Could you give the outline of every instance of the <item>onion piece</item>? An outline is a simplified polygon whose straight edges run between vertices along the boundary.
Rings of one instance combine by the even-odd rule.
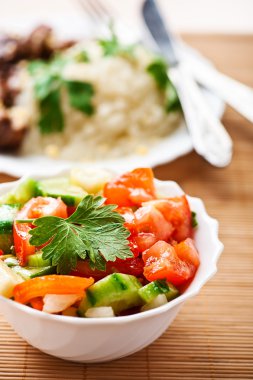
[[[100,318],[111,317],[115,317],[114,311],[113,311],[112,307],[95,307],[93,308],[89,308],[85,313],[85,317],[90,318]]]
[[[63,294],[65,295],[59,294],[48,294],[44,296],[43,301],[44,302],[43,311],[47,313],[57,313],[61,312],[65,310],[71,306],[80,299],[80,295],[72,294]]]

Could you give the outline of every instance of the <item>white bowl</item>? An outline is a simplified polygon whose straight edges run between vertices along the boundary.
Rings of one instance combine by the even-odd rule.
[[[203,203],[200,199],[187,196],[191,209],[196,211],[199,225],[196,230],[194,239],[200,255],[200,265],[192,282],[184,293],[167,304],[155,309],[133,315],[114,318],[95,319],[85,319],[53,315],[49,315],[0,296],[0,310],[10,324],[20,336],[33,346],[48,354],[68,360],[80,362],[100,362],[109,361],[129,355],[144,348],[155,340],[165,331],[175,318],[180,308],[186,300],[196,295],[202,287],[217,271],[216,263],[223,249],[223,245],[218,238],[218,222],[207,214]],[[183,194],[182,190],[174,181],[156,181],[157,192],[165,196],[174,196]],[[25,177],[19,181],[0,185],[0,195],[12,189],[19,183],[25,179]],[[36,179],[41,179],[40,175],[32,177]]]

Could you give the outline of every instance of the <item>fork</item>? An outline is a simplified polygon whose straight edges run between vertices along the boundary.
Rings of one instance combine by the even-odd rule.
[[[103,33],[101,34],[109,35],[110,31],[109,27],[112,23],[114,19],[119,19],[120,17],[116,10],[104,5],[100,0],[78,0],[79,4],[84,11],[90,18],[94,25],[96,29],[97,34]],[[139,33],[124,21],[125,22],[115,23],[114,27],[116,30],[116,34],[124,37],[126,43],[135,43],[141,39],[141,37]]]
[[[222,167],[226,166],[230,163],[232,155],[232,140],[220,122],[212,112],[202,95],[198,86],[191,77],[190,75],[185,75],[184,82],[188,84],[181,88],[178,84],[182,83],[182,78],[175,78],[174,84],[178,91],[182,103],[187,126],[192,138],[194,149],[209,162],[213,165],[218,167]],[[98,31],[98,27],[103,27],[107,24],[106,32],[108,33],[109,29],[108,27],[109,21],[112,21],[112,15],[102,3],[98,0],[78,0],[84,11],[89,15],[91,19],[97,27],[95,31]],[[126,35],[128,35],[131,30],[125,27],[121,21],[120,25],[127,31]],[[191,95],[190,97],[185,95],[185,87]],[[188,70],[183,70],[183,68],[181,74],[188,74]],[[136,34],[134,39],[136,43]],[[116,24],[116,28],[119,24],[119,23]]]

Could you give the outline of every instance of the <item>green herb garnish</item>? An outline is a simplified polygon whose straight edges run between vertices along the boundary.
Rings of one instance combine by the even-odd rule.
[[[50,62],[45,62],[41,60],[32,61],[28,66],[28,70],[34,80],[34,87],[35,95],[38,100],[40,113],[38,124],[42,134],[47,134],[53,132],[59,132],[63,130],[64,122],[60,101],[60,91],[61,81],[60,72],[64,65],[64,61],[58,58]]]
[[[167,65],[165,61],[161,59],[157,58],[156,60],[149,64],[147,68],[147,72],[151,74],[149,75],[152,75],[156,82],[158,87],[163,90],[165,90],[167,83],[168,79],[167,70]]]
[[[197,216],[196,212],[192,211],[191,214],[192,219],[191,220],[192,227],[194,228],[198,226]]]
[[[40,104],[40,118],[38,124],[40,128],[41,133],[45,134],[53,132],[61,132],[64,126],[64,122],[63,115],[60,104],[60,92],[58,88],[48,94],[45,98],[41,99]]]
[[[74,108],[79,110],[84,113],[88,115],[92,115],[94,112],[94,107],[92,103],[92,99],[94,94],[94,90],[93,86],[89,83],[85,82],[71,81],[65,81],[65,83],[68,93],[70,105]]]
[[[85,63],[90,62],[90,61],[87,51],[83,50],[81,50],[81,51],[77,53],[74,57],[75,61],[81,63]]]
[[[64,81],[62,77],[62,70],[68,61],[61,57],[57,56],[49,61],[36,60],[31,62],[28,66],[28,70],[33,78],[35,95],[38,101],[40,113],[38,124],[42,134],[46,134],[63,131],[64,125],[64,118],[61,103],[61,89],[66,86],[69,97],[70,105],[74,108],[90,116],[94,112],[94,108],[92,104],[92,98],[94,94],[94,89],[92,84],[86,82],[70,81]]]
[[[114,261],[118,258],[125,259],[133,256],[128,244],[129,231],[123,226],[124,218],[115,211],[116,205],[107,205],[103,206],[104,198],[87,195],[80,203],[75,212],[69,218],[65,219],[54,216],[47,216],[36,219],[33,223],[35,228],[30,231],[31,236],[30,241],[31,245],[39,246],[48,243],[42,250],[43,253],[42,258],[46,260],[51,258],[53,266],[57,266],[57,273],[66,274],[76,267],[78,258],[84,259],[89,258],[90,264],[93,269],[105,270],[106,261]]]
[[[104,56],[124,56],[128,58],[133,58],[133,54],[135,46],[136,45],[125,45],[120,42],[114,30],[114,27],[112,23],[109,25],[109,29],[111,33],[111,36],[107,39],[102,39],[98,40],[99,45],[102,47]]]
[[[157,59],[152,62],[152,63],[148,65],[147,70],[147,71],[155,80],[159,89],[166,92],[165,93],[166,101],[165,108],[167,112],[176,111],[180,110],[181,108],[180,102],[175,88],[169,78],[167,73],[168,69],[166,62],[161,58],[157,58]]]

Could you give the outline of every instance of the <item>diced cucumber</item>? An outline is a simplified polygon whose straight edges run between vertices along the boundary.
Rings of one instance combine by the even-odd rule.
[[[41,267],[35,268],[28,267],[14,266],[16,267],[12,267],[11,271],[12,270],[19,275],[25,280],[27,280],[33,278],[50,274],[55,273],[55,267],[49,266],[45,267]]]
[[[150,302],[160,294],[165,294],[167,301],[169,301],[178,296],[179,292],[178,291],[172,284],[167,282],[164,280],[156,280],[144,286],[140,289],[139,290],[139,295],[143,300],[146,304]]]
[[[25,203],[33,197],[36,196],[36,186],[37,182],[35,180],[31,179],[27,179],[26,181],[20,184],[12,191],[1,197],[0,203],[15,204],[23,204]]]
[[[116,314],[129,308],[141,305],[142,301],[137,291],[141,288],[141,284],[137,278],[131,275],[124,274],[118,273],[114,273],[100,280],[87,289],[86,294],[79,307],[78,311],[80,316],[84,316],[86,311],[90,308],[102,306],[111,306]]]
[[[15,256],[11,256],[11,257],[6,258],[4,261],[5,264],[9,267],[19,266],[19,262],[17,258]]]
[[[72,185],[67,177],[61,177],[59,178],[49,179],[41,181],[37,183],[37,187],[36,189],[37,195],[46,196],[56,198],[60,197],[66,205],[71,206],[77,206],[80,202],[87,194],[82,188],[78,186]]]
[[[12,252],[13,242],[13,237],[11,233],[6,233],[4,234],[0,234],[0,249],[6,254],[7,254]]]
[[[11,249],[13,245],[13,230],[12,232],[13,225],[13,221],[19,209],[19,205],[15,204],[11,205],[7,204],[2,204],[4,205],[0,205],[0,249],[6,254],[7,254],[11,253]]]
[[[1,205],[0,206],[0,234],[3,233],[7,232],[12,231],[13,221],[16,216],[19,209],[19,205],[15,204],[3,204]]]
[[[42,252],[39,252],[28,256],[28,266],[31,267],[44,267],[51,266],[51,260],[49,259],[46,260],[42,258]]]
[[[161,306],[168,303],[166,302],[168,302],[165,294],[159,294],[159,295],[155,297],[152,301],[144,305],[141,309],[141,311],[145,311],[153,309]]]
[[[11,270],[5,263],[0,260],[0,295],[5,296],[3,297],[11,298],[13,295],[13,290],[15,286],[19,283],[23,282],[23,278],[21,277],[16,273]]]
[[[108,182],[112,177],[112,173],[111,173],[107,170],[103,169],[85,168],[74,168],[71,170],[70,177],[70,182],[75,185],[79,186],[89,193],[95,194],[102,190],[106,182]]]

